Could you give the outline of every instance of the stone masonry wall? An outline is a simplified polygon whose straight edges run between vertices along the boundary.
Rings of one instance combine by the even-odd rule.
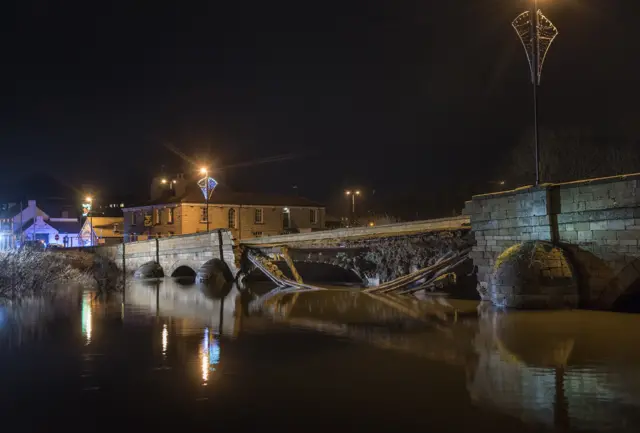
[[[558,184],[550,184],[493,194],[475,196],[466,205],[466,213],[470,215],[472,229],[475,235],[476,245],[471,254],[478,271],[481,296],[486,288],[495,259],[508,247],[521,242],[531,240],[543,240],[558,244],[568,250],[579,273],[581,304],[588,307],[609,308],[622,293],[640,279],[640,174]]]
[[[214,258],[220,258],[220,246],[218,230],[205,233],[178,236],[127,243],[125,245],[125,254],[126,272],[133,272],[146,263],[155,262],[159,257],[159,263],[164,271],[165,275],[170,276],[178,266],[187,266],[196,271],[206,262]],[[228,230],[221,230],[222,238],[223,261],[228,265],[232,273],[236,275],[236,269],[234,249],[234,241],[231,234]],[[96,248],[96,253],[107,257],[116,263],[118,267],[122,268],[122,244],[102,247]]]

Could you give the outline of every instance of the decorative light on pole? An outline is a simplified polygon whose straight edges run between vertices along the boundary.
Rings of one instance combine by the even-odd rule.
[[[200,169],[200,173],[204,175],[204,177],[198,181],[198,185],[203,193],[205,197],[205,201],[206,209],[205,213],[206,223],[206,231],[209,232],[209,201],[210,195],[217,185],[217,183],[214,178],[209,177],[208,169],[204,167]]]
[[[532,85],[533,85],[534,131],[535,163],[536,163],[536,185],[540,185],[540,154],[539,145],[537,88],[540,84],[542,69],[546,55],[553,41],[559,32],[550,20],[546,18],[538,7],[538,0],[532,0],[532,10],[523,12],[514,19],[512,25],[521,41],[525,50],[530,68]]]
[[[93,223],[92,216],[93,218],[92,207],[92,203],[93,199],[91,196],[87,196],[85,199],[88,204],[89,204],[88,209],[88,214],[90,221],[90,230],[91,242],[91,246],[94,246],[94,232]]]

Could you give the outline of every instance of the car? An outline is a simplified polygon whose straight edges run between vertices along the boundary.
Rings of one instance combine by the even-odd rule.
[[[27,240],[22,244],[21,249],[25,249],[37,251],[41,251],[45,249],[45,245],[43,241],[39,240]]]

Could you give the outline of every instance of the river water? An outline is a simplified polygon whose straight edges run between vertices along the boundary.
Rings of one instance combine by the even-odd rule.
[[[125,294],[102,298],[89,291],[62,296],[53,301],[30,301],[18,306],[0,308],[0,431],[183,431],[256,428],[277,431],[326,431],[338,429],[377,431],[475,431],[489,429],[494,432],[570,430],[640,432],[640,315],[583,311],[505,313],[478,306],[475,302],[435,298],[424,301],[369,295],[347,289],[252,296],[231,287],[217,294],[200,287],[168,279],[157,282],[131,282]],[[254,286],[254,294],[265,294],[270,288]]]

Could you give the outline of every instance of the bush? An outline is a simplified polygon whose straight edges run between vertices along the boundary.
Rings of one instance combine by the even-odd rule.
[[[2,253],[0,255],[0,298],[13,300],[53,293],[60,284],[76,284],[84,286],[96,286],[101,292],[115,289],[118,284],[119,273],[114,264],[101,257],[88,253],[75,251],[71,252],[59,251],[54,252],[23,249]]]

